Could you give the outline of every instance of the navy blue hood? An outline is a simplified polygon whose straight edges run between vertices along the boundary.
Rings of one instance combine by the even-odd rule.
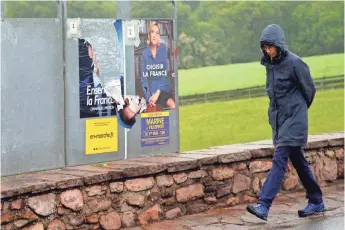
[[[286,54],[288,50],[283,29],[278,25],[276,24],[271,24],[267,26],[266,26],[263,31],[260,40],[260,44],[261,48],[262,48],[264,44],[272,44],[278,48],[281,52],[277,58],[276,56],[276,61],[280,61]],[[264,55],[262,62],[270,61],[268,60],[270,59],[267,54],[263,51]],[[270,60],[273,61],[275,60]]]
[[[264,43],[268,43],[273,44],[277,47],[278,47],[283,51],[287,51],[288,49],[286,44],[284,32],[282,28],[278,25],[276,24],[272,24],[267,26],[266,26],[263,31],[260,40],[260,44],[263,45]]]

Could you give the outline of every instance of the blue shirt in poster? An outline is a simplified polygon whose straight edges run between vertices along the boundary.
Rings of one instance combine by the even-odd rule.
[[[152,54],[150,46],[147,46],[144,50],[142,55],[141,70],[142,70],[141,81],[146,100],[148,101],[151,95],[155,93],[158,89],[166,92],[170,92],[170,86],[169,73],[168,62],[167,49],[166,44],[162,43],[157,47],[156,55],[155,59]]]

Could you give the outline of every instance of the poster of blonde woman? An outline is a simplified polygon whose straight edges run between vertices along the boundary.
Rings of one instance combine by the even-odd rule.
[[[135,64],[136,86],[136,94],[145,98],[147,103],[147,108],[145,112],[152,112],[170,110],[175,109],[175,90],[174,67],[173,38],[173,20],[139,20],[139,29],[140,45],[135,48]]]

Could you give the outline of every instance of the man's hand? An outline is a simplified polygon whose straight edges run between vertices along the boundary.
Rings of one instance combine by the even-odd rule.
[[[158,90],[150,97],[149,102],[150,106],[156,106],[156,103],[158,99],[160,94],[160,90]]]

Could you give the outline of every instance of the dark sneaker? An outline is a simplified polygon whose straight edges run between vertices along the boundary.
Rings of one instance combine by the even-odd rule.
[[[268,213],[269,209],[264,205],[260,204],[255,204],[257,205],[248,205],[247,207],[247,211],[252,214],[263,220],[267,221]]]
[[[316,204],[308,203],[306,207],[302,210],[298,210],[298,213],[299,217],[305,217],[309,216],[326,211],[327,211],[327,209],[324,204],[323,202],[319,204]]]

